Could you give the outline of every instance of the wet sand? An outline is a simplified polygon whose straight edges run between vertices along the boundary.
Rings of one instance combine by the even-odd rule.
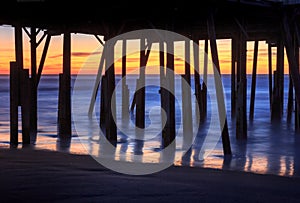
[[[154,174],[142,176],[134,176],[119,174],[103,167],[91,157],[86,155],[77,155],[65,153],[42,150],[24,149],[0,149],[0,180],[1,202],[193,202],[300,202],[300,177],[283,177],[271,175],[263,175],[234,171],[225,171],[214,169],[194,168],[182,166],[181,167],[173,166]]]

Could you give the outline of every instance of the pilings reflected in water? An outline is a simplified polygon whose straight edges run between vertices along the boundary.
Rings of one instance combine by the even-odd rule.
[[[260,36],[261,33],[249,32],[247,22],[241,12],[234,20],[235,23],[230,33],[223,34],[217,26],[220,17],[214,9],[209,9],[203,19],[206,25],[201,28],[202,33],[195,33],[192,26],[183,34],[188,37],[184,42],[184,73],[181,80],[192,86],[190,77],[194,77],[194,85],[196,101],[199,111],[200,126],[207,121],[208,103],[207,83],[208,79],[208,55],[210,55],[215,68],[213,75],[221,75],[222,70],[218,52],[217,39],[221,38],[231,39],[231,117],[234,123],[235,139],[247,142],[248,136],[248,121],[255,121],[255,102],[258,53],[259,43],[265,40],[268,44],[269,102],[266,108],[270,108],[270,122],[275,123],[282,120],[283,113],[287,107],[287,122],[291,121],[294,112],[295,131],[299,131],[300,121],[299,117],[300,91],[299,60],[299,48],[300,40],[298,27],[289,14],[288,10],[282,10],[281,31]],[[51,37],[50,31],[37,40],[38,33],[42,30],[35,26],[30,27],[30,31],[23,26],[15,24],[15,47],[16,61],[10,63],[10,143],[13,148],[18,146],[18,108],[21,107],[22,125],[22,141],[24,146],[35,143],[38,130],[37,119],[38,108],[37,91]],[[159,48],[158,60],[160,67],[159,73],[160,91],[160,105],[165,114],[161,113],[161,119],[166,121],[161,133],[161,146],[166,149],[176,138],[176,102],[175,97],[172,93],[175,89],[174,75],[175,65],[176,40],[158,41],[153,42],[142,36],[136,39],[140,41],[139,62],[139,74],[136,84],[136,90],[130,107],[130,90],[126,82],[128,68],[126,58],[129,39],[122,39],[122,78],[126,78],[122,82],[122,122],[129,122],[131,115],[135,116],[134,124],[141,129],[146,129],[146,95],[145,80],[148,61],[152,45],[158,44]],[[115,50],[117,41],[112,41],[118,31],[108,26],[103,34],[105,41],[99,67],[98,76],[105,66],[105,72],[101,80],[97,77],[89,113],[93,110],[98,91],[100,91],[100,115],[99,124],[109,142],[117,147],[118,143],[118,130],[114,118],[117,113],[116,99],[114,93],[116,86]],[[62,71],[59,75],[58,114],[57,133],[62,146],[70,146],[72,137],[71,100],[71,38],[72,30],[64,29],[56,31],[63,34],[63,64]],[[192,91],[181,85],[182,101],[183,135],[193,133],[193,116]],[[221,126],[221,132],[223,151],[223,155],[229,156],[233,154],[228,126],[224,95],[220,89],[216,88],[217,104],[221,123],[221,113],[225,114],[224,126]],[[249,119],[247,115],[247,46],[248,41],[254,41],[254,47]],[[23,67],[23,40],[22,31],[23,27],[30,39],[31,71]],[[287,106],[284,106],[284,60],[285,54],[284,49],[288,60],[290,80]],[[37,68],[37,47],[45,37],[46,41],[39,65]],[[272,57],[272,47],[276,48],[276,69],[273,74]],[[200,59],[199,46],[200,39],[204,42],[204,58]],[[137,151],[142,148],[143,142],[136,143]],[[203,64],[203,75],[200,74],[200,68]],[[194,72],[191,72],[191,64],[193,64]],[[139,134],[139,138],[143,138],[144,134]],[[184,143],[192,142],[188,139]]]

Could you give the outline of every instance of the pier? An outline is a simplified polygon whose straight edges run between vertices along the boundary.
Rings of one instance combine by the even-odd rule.
[[[235,120],[235,139],[240,140],[247,140],[247,122],[254,119],[258,51],[260,42],[268,43],[269,97],[269,104],[265,106],[270,109],[270,121],[275,124],[281,120],[286,107],[283,105],[284,93],[284,62],[285,53],[288,60],[290,81],[288,94],[287,121],[295,120],[294,131],[300,131],[300,86],[299,63],[300,30],[299,26],[300,8],[300,1],[238,1],[232,0],[212,1],[200,7],[194,5],[193,1],[186,1],[180,4],[175,2],[165,6],[161,4],[137,7],[124,3],[111,4],[105,3],[100,9],[97,3],[90,0],[75,2],[71,5],[63,4],[56,0],[46,0],[37,2],[17,1],[3,1],[0,14],[0,23],[14,27],[15,39],[15,61],[10,61],[10,145],[16,148],[18,144],[18,129],[22,129],[23,146],[35,143],[38,129],[37,120],[37,90],[40,80],[43,75],[43,68],[52,36],[63,35],[63,60],[62,71],[59,75],[59,89],[57,122],[57,133],[61,141],[67,145],[72,137],[71,86],[71,33],[80,33],[94,35],[103,46],[103,54],[99,60],[101,68],[107,70],[101,81],[96,84],[93,98],[97,98],[97,89],[101,92],[101,105],[100,126],[104,130],[106,138],[115,146],[117,142],[117,128],[113,118],[116,108],[111,101],[115,87],[115,68],[113,59],[115,47],[115,43],[106,43],[111,39],[121,34],[140,29],[158,29],[171,31],[184,36],[190,40],[185,42],[185,61],[191,61],[190,42],[197,44],[202,40],[205,45],[204,51],[210,55],[218,74],[221,74],[222,63],[220,62],[217,43],[217,39],[231,39],[231,75],[231,112],[226,115],[224,126],[221,133],[224,155],[232,155],[227,119],[228,115]],[[135,125],[140,128],[145,128],[145,70],[141,69],[137,83],[137,87],[142,87],[135,93],[134,102],[130,105],[127,83],[122,84],[122,117],[125,123],[129,116],[129,110],[135,114]],[[193,76],[195,81],[195,95],[199,106],[200,126],[207,116],[207,58],[201,59],[197,58],[199,50],[193,46],[194,59],[193,63],[195,70],[199,70],[199,60],[203,60],[203,80],[200,80],[199,71],[190,72],[190,64],[186,63],[183,78],[189,85]],[[166,111],[166,124],[161,134],[163,147],[168,147],[176,137],[175,116],[175,99],[171,93],[162,88],[160,89],[161,107]],[[174,47],[174,42],[168,43],[157,41],[161,50],[159,56],[160,65],[174,71]],[[254,46],[250,101],[247,98],[247,44],[250,40],[254,42]],[[190,103],[191,92],[185,91],[183,109],[184,134],[191,132],[190,119],[191,112]],[[152,43],[146,43],[146,38],[140,37],[140,67],[146,66],[151,49]],[[23,33],[29,36],[31,61],[30,74],[23,64]],[[174,88],[174,75],[160,72],[161,83],[168,82],[170,89]],[[225,102],[222,92],[217,92],[218,109],[225,109]],[[276,48],[276,71],[272,72],[272,51]],[[45,40],[41,59],[37,58],[36,49]],[[122,78],[127,75],[126,57],[122,59]],[[22,126],[18,126],[18,108],[21,107]],[[127,39],[122,39],[122,52],[126,53]],[[250,113],[247,117],[247,102],[250,102]],[[83,9],[87,11],[88,15],[82,14]],[[44,33],[38,40],[38,33]],[[98,36],[104,36],[103,42]],[[110,67],[103,67],[110,63]]]

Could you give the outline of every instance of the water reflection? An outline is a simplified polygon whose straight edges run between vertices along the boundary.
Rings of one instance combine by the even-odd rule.
[[[40,138],[37,144],[38,148],[48,148],[54,150],[69,152],[76,151],[81,147],[81,153],[85,154],[89,153],[101,157],[110,158],[117,161],[135,162],[144,163],[174,162],[174,165],[195,167],[212,168],[227,170],[234,170],[264,174],[272,174],[284,176],[299,176],[300,172],[299,164],[300,162],[300,136],[292,131],[287,130],[286,124],[279,124],[275,127],[269,123],[265,125],[255,125],[255,122],[248,126],[248,141],[236,141],[234,137],[234,131],[231,132],[231,142],[233,154],[231,158],[223,156],[222,145],[221,140],[216,147],[208,157],[201,159],[201,146],[205,137],[205,127],[201,128],[192,146],[185,154],[175,153],[176,149],[174,144],[171,153],[158,153],[161,149],[161,140],[159,135],[156,139],[146,140],[128,138],[120,133],[118,137],[116,148],[110,147],[104,142],[105,138],[94,135],[93,132],[89,132],[87,139],[83,140],[73,139],[71,144],[67,143],[56,142],[56,147],[51,148],[48,141],[43,142]],[[83,146],[88,150],[83,152],[81,142],[85,142]],[[178,160],[178,154],[182,156]]]
[[[287,125],[283,123],[275,127],[267,122],[262,125],[256,125],[255,120],[253,124],[248,126],[248,140],[244,142],[239,142],[235,140],[235,133],[231,125],[230,127],[231,142],[233,154],[232,159],[224,159],[221,142],[219,142],[214,151],[207,157],[203,160],[199,160],[200,147],[203,141],[204,131],[199,132],[191,148],[179,159],[175,159],[175,155],[158,154],[157,152],[161,150],[161,139],[153,139],[148,141],[144,141],[135,139],[129,139],[120,134],[115,150],[112,150],[103,144],[97,135],[92,132],[88,132],[85,139],[73,136],[71,143],[62,143],[54,137],[39,135],[36,143],[33,147],[37,149],[46,149],[56,151],[61,151],[76,154],[91,154],[99,156],[107,156],[117,161],[149,163],[157,163],[162,161],[173,160],[175,165],[182,166],[213,168],[227,170],[234,170],[258,173],[261,174],[272,174],[284,176],[300,176],[300,135],[293,132],[293,128],[289,130]],[[5,140],[9,140],[9,134],[5,134],[0,137],[1,147],[6,147],[10,144]],[[140,155],[139,160],[135,155]],[[22,148],[21,144],[17,147]]]
[[[268,108],[267,88],[264,84],[258,86],[257,96],[256,94],[257,102],[255,105],[255,117],[253,122],[248,124],[248,140],[245,142],[238,142],[235,138],[235,121],[228,118],[228,124],[233,155],[231,159],[224,158],[223,154],[221,140],[217,145],[210,155],[203,160],[199,158],[202,144],[205,137],[207,128],[203,125],[196,137],[191,148],[183,156],[178,159],[174,154],[162,154],[158,153],[161,149],[161,140],[159,136],[154,139],[143,141],[127,137],[119,133],[118,140],[115,150],[107,149],[97,134],[92,130],[93,126],[89,127],[89,122],[86,123],[84,129],[90,129],[84,137],[79,138],[73,135],[71,143],[64,145],[57,140],[55,128],[56,128],[56,111],[57,107],[56,98],[56,87],[39,95],[40,97],[39,130],[37,141],[33,148],[42,149],[46,149],[56,151],[62,151],[75,154],[92,154],[96,156],[108,156],[117,161],[152,163],[157,163],[162,161],[173,160],[175,165],[182,166],[213,168],[228,170],[235,170],[265,174],[273,174],[285,176],[300,176],[300,135],[294,133],[294,118],[288,126],[285,121],[286,116],[284,113],[282,122],[275,125],[271,125],[270,118],[270,113]],[[9,113],[6,99],[1,105],[7,105],[0,108],[7,111],[0,116],[0,147],[7,147],[9,144],[9,122],[7,122]],[[230,91],[230,87],[225,85],[230,85],[230,76],[224,86]],[[2,91],[1,98],[3,99],[8,90]],[[51,87],[51,83],[57,85],[57,82],[44,84],[44,86]],[[228,112],[230,112],[230,103],[227,101]],[[179,140],[183,138],[178,137],[178,145],[183,143]],[[229,94],[226,98],[231,98]],[[18,147],[22,147],[21,143]],[[21,137],[21,132],[18,136]]]

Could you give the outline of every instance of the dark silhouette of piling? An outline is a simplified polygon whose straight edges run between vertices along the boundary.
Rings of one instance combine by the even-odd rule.
[[[190,40],[186,40],[185,43],[185,74],[183,75],[181,83],[182,85],[181,90],[182,88],[182,114],[183,120],[182,118],[183,124],[183,149],[187,150],[191,145],[192,143],[193,132],[192,117],[192,112],[191,93],[191,89],[190,84],[191,86],[190,63],[190,57],[191,59],[190,52]]]
[[[166,78],[167,86],[170,90],[166,92],[166,98],[165,96],[166,104],[165,108],[167,116],[166,120],[166,124],[163,130],[166,133],[163,133],[163,146],[164,148],[171,144],[175,139],[176,132],[175,129],[175,96],[173,95],[174,91],[174,42],[170,40],[171,41],[167,41],[167,47],[166,45],[167,51],[166,66],[170,71],[166,71]]]
[[[36,39],[37,35],[36,28],[34,27],[31,28],[30,38],[30,42],[31,48],[30,46],[31,54],[31,73],[30,84],[31,92],[30,99],[31,97],[30,106],[31,106],[30,111],[30,133],[31,141],[34,143],[36,141],[37,131],[37,55],[36,51],[37,45]]]
[[[204,43],[204,53],[203,70],[203,76],[202,91],[202,97],[203,115],[204,119],[208,118],[207,117],[207,85],[208,79],[207,81],[208,69],[208,39],[206,39]]]
[[[272,107],[272,99],[273,95],[272,94],[273,85],[272,78],[272,47],[270,43],[268,43],[268,68],[269,84],[269,96],[270,108],[271,111]]]
[[[115,94],[113,94],[115,87],[115,71],[114,56],[114,52],[115,42],[109,42],[107,41],[106,61],[106,73],[105,71],[106,77],[106,86],[107,90],[105,92],[106,94],[104,95],[105,99],[105,106],[106,110],[105,119],[105,133],[107,140],[109,140],[111,144],[115,145],[117,140],[117,131],[116,124],[114,120],[113,115],[116,115],[116,101]]]
[[[254,114],[254,109],[255,97],[256,85],[256,81],[257,65],[258,49],[259,42],[257,41],[255,41],[254,44],[254,49],[253,62],[252,77],[251,90],[250,107],[250,112],[249,116],[250,120],[253,120]]]
[[[18,79],[19,78],[18,73],[19,75],[18,67],[16,62],[10,62],[10,146],[13,147],[17,147],[18,145],[18,99],[19,88]]]
[[[246,37],[244,33],[240,32],[239,35],[239,54],[237,64],[237,90],[236,103],[237,107],[236,114],[236,138],[239,140],[243,140],[247,139],[247,98],[246,100],[247,86],[246,70],[247,60],[247,42]]]
[[[146,44],[145,38],[141,38],[140,41],[140,69],[139,78],[137,82],[136,100],[136,126],[139,128],[145,128],[145,67],[147,62],[146,53]]]
[[[272,105],[271,120],[277,122],[281,120],[283,112],[283,100],[284,94],[283,96],[284,86],[284,47],[282,39],[280,38],[277,42],[277,47],[276,66],[276,70],[274,73],[274,84],[272,98]]]
[[[200,73],[199,60],[199,41],[198,39],[194,39],[193,42],[194,42],[193,44],[194,62],[194,77],[195,95],[197,100],[197,104],[196,104],[199,108],[199,112],[196,112],[197,120],[203,121],[203,110],[201,102],[202,102],[201,93]]]
[[[65,32],[63,36],[63,72],[64,73],[60,74],[59,81],[60,79],[59,86],[59,98],[58,121],[58,135],[60,139],[62,145],[66,144],[67,146],[72,136],[71,125],[71,36],[70,32]]]
[[[122,121],[124,121],[125,122],[129,120],[129,91],[128,86],[126,83],[126,49],[127,47],[126,40],[123,40],[122,47]]]
[[[225,116],[225,119],[224,126],[221,126],[222,132],[222,136],[223,151],[224,155],[230,155],[232,154],[231,149],[229,135],[227,120],[226,112],[225,103],[224,97],[222,89],[218,88],[216,88],[216,92],[218,107],[219,113],[220,125],[223,121],[222,120],[223,116]],[[218,54],[216,38],[216,34],[215,30],[214,19],[213,13],[209,13],[207,21],[208,34],[210,41],[210,46],[211,50],[212,60],[215,66],[214,72],[215,76],[217,74],[221,75]],[[216,87],[218,87],[218,83],[215,79],[215,83]]]
[[[236,78],[237,64],[238,46],[236,37],[233,37],[231,40],[231,118],[235,118],[236,116]]]
[[[22,141],[23,145],[27,145],[31,143],[30,129],[31,129],[30,121],[31,105],[31,82],[29,76],[29,71],[28,69],[24,70],[26,69],[22,70],[20,70],[20,78],[21,96],[20,94],[21,102],[21,109],[22,115],[21,113],[22,121]]]

